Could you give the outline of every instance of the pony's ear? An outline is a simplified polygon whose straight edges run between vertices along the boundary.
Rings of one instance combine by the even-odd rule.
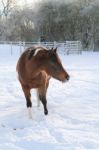
[[[57,51],[57,47],[55,48],[52,47],[51,50],[52,51],[56,53]]]
[[[52,51],[55,49],[52,47],[51,50]]]
[[[54,50],[55,54],[57,51],[57,46]]]

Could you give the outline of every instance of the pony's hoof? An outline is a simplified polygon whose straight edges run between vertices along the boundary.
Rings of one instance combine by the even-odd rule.
[[[48,111],[47,110],[43,112],[45,113],[43,114],[48,115]]]

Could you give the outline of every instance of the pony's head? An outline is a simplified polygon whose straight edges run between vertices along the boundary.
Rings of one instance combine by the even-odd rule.
[[[54,78],[63,82],[68,81],[70,77],[66,70],[63,68],[61,61],[57,53],[57,48],[53,49],[53,47],[51,50],[47,51],[47,58],[48,62],[47,60],[48,63],[46,69],[47,69],[47,73]]]
[[[53,48],[49,50],[43,47],[42,47],[38,46],[40,47],[35,47],[30,50],[29,51],[28,58],[29,60],[33,60],[32,64],[36,64],[35,65],[38,69],[36,70],[40,69],[41,70],[39,71],[44,70],[46,71],[48,75],[52,76],[54,78],[63,82],[68,81],[70,77],[66,70],[63,67],[60,59],[57,53],[57,48]]]

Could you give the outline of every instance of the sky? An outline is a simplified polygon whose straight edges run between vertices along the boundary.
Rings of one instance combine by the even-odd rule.
[[[43,0],[16,0],[16,1],[18,5],[22,5],[27,4],[27,5],[32,3],[32,4]],[[3,1],[6,5],[7,0],[2,0],[1,2],[1,0],[0,1],[0,6],[2,3],[2,1]]]
[[[32,4],[40,1],[44,1],[42,0],[20,0],[18,3],[21,5],[25,4],[23,3],[27,4],[31,4],[32,2]],[[67,2],[78,1],[76,0],[64,0]],[[51,1],[55,1],[57,0],[53,0]],[[59,1],[60,1],[61,0],[59,0]],[[62,3],[62,0],[61,1]]]
[[[31,4],[32,2],[32,4],[38,2],[42,0],[20,0],[18,3],[21,5],[25,4],[23,3],[27,4]]]

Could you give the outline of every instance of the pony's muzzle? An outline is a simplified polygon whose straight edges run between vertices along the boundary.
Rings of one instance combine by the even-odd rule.
[[[66,79],[68,82],[70,78],[70,77],[69,75]]]
[[[69,75],[65,77],[65,78],[62,82],[64,83],[69,81],[70,77]]]

